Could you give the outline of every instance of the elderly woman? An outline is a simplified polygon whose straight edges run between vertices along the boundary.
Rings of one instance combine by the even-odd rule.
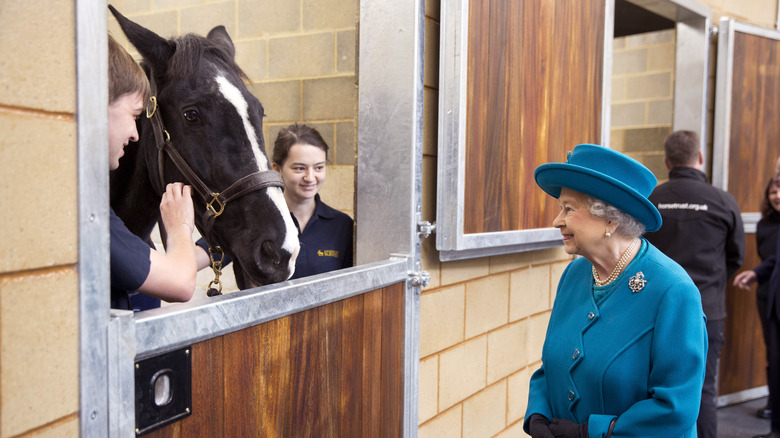
[[[560,280],[542,352],[542,367],[532,375],[524,428],[533,437],[696,437],[696,423],[704,377],[707,346],[705,319],[698,290],[684,270],[641,237],[644,232],[657,230],[661,224],[661,215],[647,198],[658,182],[652,173],[637,161],[606,147],[584,144],[575,147],[565,163],[549,163],[538,167],[534,174],[536,182],[546,192],[559,200],[560,212],[552,224],[561,231],[565,252],[582,256],[569,264]]]

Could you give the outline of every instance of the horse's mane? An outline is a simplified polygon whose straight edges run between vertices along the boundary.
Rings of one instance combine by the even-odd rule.
[[[225,49],[206,38],[193,34],[188,34],[173,40],[176,48],[169,64],[166,74],[167,78],[175,78],[192,77],[198,69],[202,58],[207,54],[214,58],[218,63],[244,80],[249,80],[248,76],[243,71],[234,61],[232,54],[228,53]]]

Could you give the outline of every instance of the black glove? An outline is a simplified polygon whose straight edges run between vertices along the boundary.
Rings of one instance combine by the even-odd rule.
[[[529,419],[528,429],[532,438],[554,438],[554,436],[550,430],[550,422],[547,418],[542,415],[537,413],[532,415]]]
[[[549,429],[555,438],[588,438],[588,427],[587,422],[580,424],[565,419],[553,418],[549,426]]]

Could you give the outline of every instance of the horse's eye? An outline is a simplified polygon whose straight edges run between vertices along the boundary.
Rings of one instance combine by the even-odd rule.
[[[199,120],[199,115],[198,111],[193,109],[188,109],[190,110],[185,110],[183,113],[184,118],[188,121],[191,122],[195,122]]]

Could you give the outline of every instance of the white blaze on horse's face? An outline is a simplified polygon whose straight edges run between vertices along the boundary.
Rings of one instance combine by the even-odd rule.
[[[241,92],[237,87],[228,81],[225,77],[220,75],[216,78],[219,88],[226,100],[233,104],[242,120],[248,138],[250,142],[255,159],[258,166],[258,171],[265,171],[269,169],[269,162],[267,158],[260,149],[257,134],[248,117],[248,105]]]
[[[233,104],[242,120],[256,160],[258,171],[265,171],[269,170],[269,162],[267,158],[260,148],[257,135],[253,125],[250,123],[248,115],[248,105],[241,92],[237,87],[228,81],[225,77],[220,75],[216,79],[220,91],[226,99]],[[281,247],[292,255],[290,262],[290,277],[293,273],[295,268],[295,263],[299,249],[299,242],[297,238],[297,230],[288,211],[287,205],[281,189],[276,187],[270,187],[265,190],[269,197],[280,212],[286,228],[285,239]]]

